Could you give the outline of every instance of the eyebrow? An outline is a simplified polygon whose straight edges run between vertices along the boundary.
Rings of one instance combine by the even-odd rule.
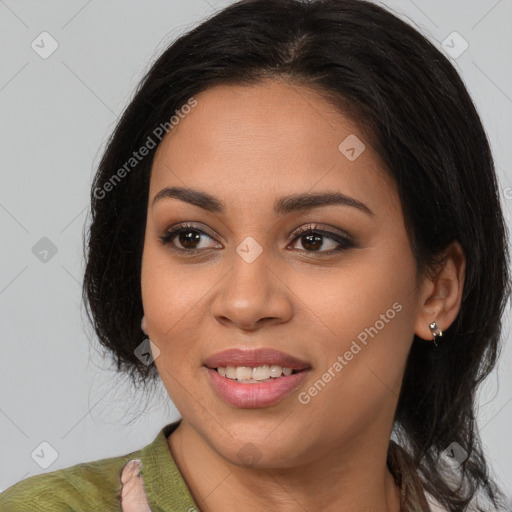
[[[324,193],[310,193],[294,194],[282,197],[276,200],[274,204],[274,211],[276,214],[283,215],[293,212],[304,211],[308,211],[315,208],[333,205],[339,205],[353,207],[371,216],[375,215],[370,208],[360,201],[339,192],[326,192]],[[175,198],[214,213],[224,213],[226,209],[224,203],[208,193],[202,191],[181,187],[166,187],[158,192],[154,197],[152,203],[152,208],[159,201],[165,198]]]

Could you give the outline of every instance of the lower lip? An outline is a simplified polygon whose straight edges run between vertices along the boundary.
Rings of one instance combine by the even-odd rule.
[[[243,384],[222,376],[214,369],[207,368],[210,380],[217,394],[228,403],[233,406],[240,408],[247,408],[252,409],[272,406],[280,401],[300,386],[307,376],[308,371],[306,370],[287,376],[276,378],[268,382]]]

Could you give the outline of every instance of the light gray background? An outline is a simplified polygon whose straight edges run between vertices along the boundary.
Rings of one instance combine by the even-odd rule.
[[[179,417],[162,385],[144,413],[139,393],[113,371],[109,360],[90,347],[94,337],[84,319],[81,295],[83,264],[81,252],[82,229],[87,220],[88,196],[91,179],[107,138],[143,74],[157,55],[177,36],[230,2],[208,0],[166,1],[28,1],[0,0],[0,35],[2,61],[0,72],[0,150],[1,166],[0,217],[2,236],[0,283],[1,338],[0,417],[0,491],[27,477],[79,463],[128,453],[150,443],[163,425]],[[512,0],[462,0],[454,1],[399,0],[381,2],[418,28],[440,48],[443,41],[456,30],[470,46],[454,61],[476,103],[489,136],[498,167],[503,203],[509,227],[512,213],[512,120],[512,31]],[[484,445],[497,477],[512,496],[512,370],[512,347],[510,341],[510,317],[507,312],[504,335],[506,342],[498,370],[488,379],[480,394],[478,414]],[[43,30],[49,32],[60,46],[51,56],[44,60],[30,46]],[[57,253],[42,263],[31,249],[44,236],[57,247]],[[58,454],[56,460],[45,470],[33,460],[49,462],[53,451],[41,443],[48,442]],[[45,456],[31,458],[34,451]]]

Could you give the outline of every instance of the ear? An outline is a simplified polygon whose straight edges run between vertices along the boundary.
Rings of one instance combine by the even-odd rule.
[[[445,250],[442,262],[433,275],[423,278],[418,315],[415,324],[415,334],[426,341],[435,339],[429,327],[431,323],[435,321],[440,329],[444,331],[449,328],[459,313],[462,299],[466,267],[466,259],[463,249],[458,241],[454,241]]]

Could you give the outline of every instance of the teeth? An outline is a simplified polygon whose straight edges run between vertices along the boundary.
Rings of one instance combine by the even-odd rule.
[[[270,368],[267,364],[263,366],[255,367],[252,371],[252,378],[255,380],[264,380],[270,378],[271,374]],[[282,369],[279,366],[280,370]]]
[[[248,380],[252,378],[253,371],[251,367],[236,367],[236,376],[237,380]]]
[[[277,365],[262,365],[264,366],[252,367],[242,366],[236,367],[232,366],[222,367],[218,367],[217,370],[219,374],[232,380],[237,380],[241,382],[251,382],[266,381],[272,378],[278,378],[284,376],[288,376],[292,374],[293,370],[290,368]]]
[[[235,379],[237,378],[236,371],[236,367],[231,366],[227,366],[225,370],[226,372],[226,377],[230,379]]]
[[[280,377],[282,372],[283,368],[277,365],[271,365],[270,368],[270,376],[273,377]]]

